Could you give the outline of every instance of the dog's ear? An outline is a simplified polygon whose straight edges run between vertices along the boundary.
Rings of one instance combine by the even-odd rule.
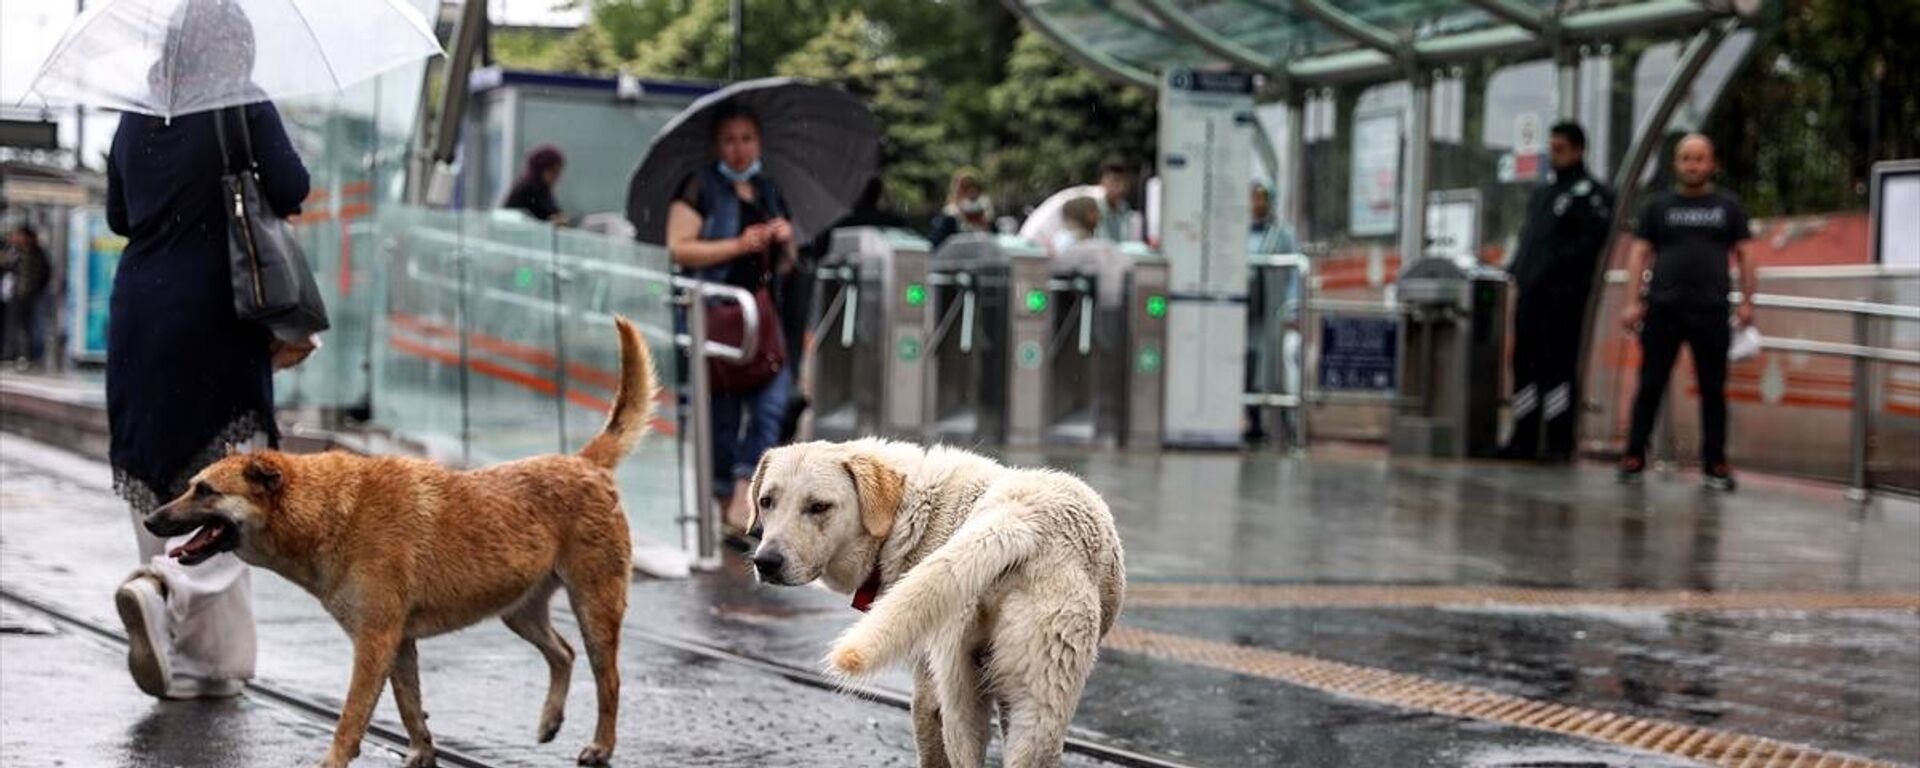
[[[265,496],[277,495],[284,485],[284,479],[280,470],[269,462],[259,457],[253,457],[247,461],[243,471],[243,478],[253,487]]]
[[[844,467],[852,479],[858,495],[862,523],[868,534],[877,539],[885,539],[890,533],[904,493],[905,476],[872,455],[853,455],[844,461]]]
[[[747,530],[751,531],[756,524],[761,513],[760,506],[760,500],[762,496],[762,483],[769,464],[773,451],[769,450],[763,453],[752,476],[748,489],[749,496],[748,503],[748,519],[746,525]]]

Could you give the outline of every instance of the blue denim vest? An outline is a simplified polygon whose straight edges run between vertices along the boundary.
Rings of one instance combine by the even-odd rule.
[[[716,165],[710,165],[699,172],[700,188],[700,206],[705,212],[700,236],[702,240],[719,240],[737,237],[742,230],[742,201],[731,182],[721,175]],[[757,201],[768,213],[770,218],[784,217],[786,213],[776,187],[764,172],[751,179]],[[732,265],[730,261],[688,271],[688,276],[707,281],[723,282]]]

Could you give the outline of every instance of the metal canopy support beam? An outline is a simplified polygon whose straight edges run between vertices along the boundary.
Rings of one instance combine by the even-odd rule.
[[[1305,189],[1306,183],[1306,142],[1304,138],[1306,101],[1304,89],[1293,89],[1287,97],[1286,136],[1280,160],[1282,165],[1280,181],[1284,197],[1282,210],[1285,222],[1295,229],[1295,243],[1306,242],[1309,236]]]
[[[1491,15],[1504,21],[1522,28],[1537,36],[1546,35],[1553,22],[1548,15],[1535,8],[1524,5],[1513,0],[1469,0],[1472,4],[1484,10]]]
[[[1488,56],[1522,56],[1553,52],[1557,45],[1695,28],[1733,15],[1733,9],[1695,0],[1648,0],[1554,16],[1540,14],[1519,0],[1471,0],[1508,24],[1410,41],[1335,6],[1335,0],[1291,0],[1291,12],[1328,27],[1340,35],[1358,42],[1362,47],[1288,61],[1268,56],[1206,26],[1171,0],[1137,0],[1162,23],[1151,31],[1197,46],[1210,56],[1278,76],[1282,70],[1294,86],[1364,84],[1399,79],[1413,61],[1426,66],[1468,61]],[[1112,80],[1142,87],[1157,87],[1156,62],[1127,62],[1087,42],[1037,7],[1035,0],[1003,0],[1004,4],[1082,64]],[[1117,12],[1117,18],[1131,19],[1127,14]],[[1260,0],[1262,6],[1278,0]]]
[[[1605,275],[1624,226],[1638,206],[1641,182],[1647,164],[1665,141],[1665,131],[1679,105],[1691,95],[1693,82],[1737,23],[1727,21],[1710,25],[1695,34],[1687,43],[1673,71],[1658,94],[1652,107],[1637,126],[1623,162],[1614,173],[1614,185],[1616,200],[1609,237],[1591,277],[1578,361],[1579,369],[1575,381],[1586,382],[1599,311],[1606,286]],[[1626,290],[1637,290],[1642,277],[1629,274]],[[1586,409],[1575,408],[1575,435],[1580,434],[1580,414]]]
[[[1285,63],[1256,51],[1220,34],[1168,0],[1138,0],[1140,5],[1172,31],[1187,41],[1199,46],[1209,53],[1237,66],[1264,74],[1277,81],[1280,87],[1286,87],[1290,80]]]
[[[1568,55],[1564,51],[1556,57],[1555,107],[1558,117],[1565,120],[1580,120],[1580,61],[1577,55]]]
[[[1026,0],[1002,0],[1007,8],[1017,16],[1026,20],[1038,31],[1078,63],[1111,80],[1151,90],[1159,87],[1158,79],[1153,73],[1122,61],[1092,46],[1087,45],[1061,28],[1049,17],[1031,8]]]
[[[1411,94],[1406,132],[1403,139],[1403,152],[1400,256],[1403,270],[1426,255],[1426,206],[1429,178],[1431,136],[1432,76],[1422,69],[1410,76]]]
[[[1326,0],[1294,0],[1294,8],[1299,12],[1325,25],[1331,29],[1365,47],[1370,48],[1396,58],[1403,58],[1404,51],[1400,40],[1390,32],[1334,6]]]

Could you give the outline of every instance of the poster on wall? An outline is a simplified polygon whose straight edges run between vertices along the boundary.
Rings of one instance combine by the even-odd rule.
[[[1427,209],[1427,257],[1449,258],[1462,267],[1470,266],[1478,260],[1478,219],[1480,204],[1479,190],[1471,188],[1429,191]]]
[[[1393,110],[1358,114],[1354,117],[1350,188],[1349,231],[1354,236],[1392,235],[1398,231],[1399,215],[1399,173],[1401,145],[1401,111]]]
[[[96,363],[104,362],[107,351],[107,325],[110,294],[115,272],[127,239],[110,232],[103,208],[81,208],[71,212],[69,221],[68,286],[69,357],[77,362]]]

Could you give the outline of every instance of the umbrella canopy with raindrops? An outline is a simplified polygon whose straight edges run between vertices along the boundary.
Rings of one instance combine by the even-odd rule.
[[[716,162],[713,118],[726,103],[744,107],[761,123],[762,162],[766,172],[780,187],[799,238],[804,241],[836,223],[850,211],[878,169],[880,126],[862,100],[844,91],[790,78],[769,78],[738,83],[701,98],[670,121],[650,145],[630,183],[627,214],[642,242],[665,244],[667,211],[682,182],[696,171]]]
[[[403,0],[106,0],[78,16],[38,72],[22,104],[37,97],[45,105],[86,105],[148,114],[166,118],[267,100],[337,91],[391,69],[442,52],[424,17]]]

